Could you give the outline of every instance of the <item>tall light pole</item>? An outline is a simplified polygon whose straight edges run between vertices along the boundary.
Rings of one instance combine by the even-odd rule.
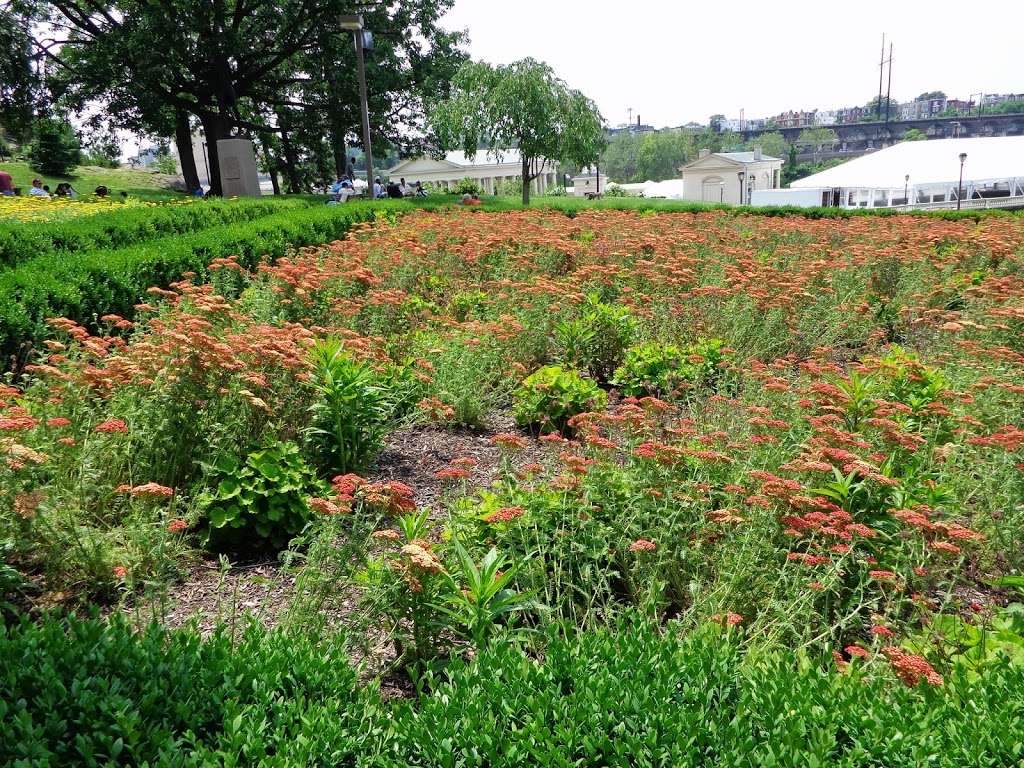
[[[963,152],[959,154],[960,166],[960,175],[958,185],[958,189],[957,210],[961,210],[961,204],[963,192],[962,177],[963,179],[963,170],[964,164],[967,158],[967,154]]]
[[[909,205],[910,203],[908,195],[909,178],[910,178],[909,174],[905,174],[905,186],[904,197],[905,205]]]
[[[740,188],[739,204],[743,206],[744,196],[744,182],[745,172],[740,170],[737,175],[738,177]]]
[[[352,31],[355,42],[362,117],[362,127],[367,178],[367,193],[373,200],[374,190],[374,184],[372,154],[364,55],[367,34],[364,30],[362,15],[341,15],[340,28],[347,31]]]

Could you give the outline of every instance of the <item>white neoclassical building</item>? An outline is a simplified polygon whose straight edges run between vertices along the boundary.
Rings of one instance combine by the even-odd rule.
[[[713,153],[703,149],[698,158],[680,168],[684,186],[683,199],[698,201],[735,204],[749,204],[754,190],[775,189],[781,187],[781,159],[763,155],[759,148],[752,151]]]
[[[440,160],[425,156],[410,158],[402,161],[386,172],[391,180],[403,178],[410,184],[417,182],[436,184],[453,191],[460,181],[467,178],[475,180],[487,194],[493,194],[502,182],[520,179],[522,175],[522,163],[518,150],[506,149],[498,153],[480,149],[472,160],[462,152],[449,152]],[[533,191],[538,195],[557,184],[557,167],[549,163],[544,172],[533,181]]]

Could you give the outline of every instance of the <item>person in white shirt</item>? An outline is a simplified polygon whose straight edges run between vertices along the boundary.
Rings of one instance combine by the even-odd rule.
[[[400,179],[399,189],[403,197],[411,196],[414,192],[413,188],[409,186],[404,178]]]
[[[374,199],[379,199],[385,197],[386,195],[384,188],[379,177],[375,181],[373,187],[373,195]]]
[[[49,198],[50,196],[46,190],[42,188],[42,183],[40,179],[33,179],[31,188],[28,194],[30,196]]]

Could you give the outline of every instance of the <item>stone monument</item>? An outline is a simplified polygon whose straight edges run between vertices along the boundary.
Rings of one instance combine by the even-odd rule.
[[[217,140],[217,145],[223,197],[257,197],[261,195],[253,143],[251,140],[239,138]]]

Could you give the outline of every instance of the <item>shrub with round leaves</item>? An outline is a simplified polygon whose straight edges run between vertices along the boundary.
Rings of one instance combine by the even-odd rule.
[[[518,424],[536,429],[542,432],[565,431],[571,418],[581,413],[604,409],[607,403],[607,395],[593,382],[583,378],[574,371],[567,370],[559,366],[554,365],[542,367],[525,379],[515,394],[514,416]]]

